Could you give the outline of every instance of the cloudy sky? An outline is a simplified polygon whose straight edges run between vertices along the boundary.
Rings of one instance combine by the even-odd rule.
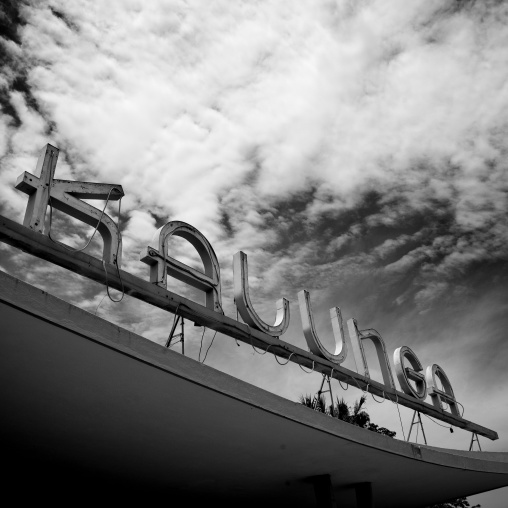
[[[223,1],[60,0],[2,3],[2,72],[0,76],[0,213],[21,223],[28,199],[13,187],[18,174],[34,170],[39,151],[49,141],[61,150],[55,177],[122,184],[125,192],[121,216],[125,269],[147,280],[149,267],[139,262],[139,252],[148,245],[155,230],[171,219],[189,222],[209,238],[220,260],[225,314],[236,316],[232,300],[232,256],[240,249],[248,254],[252,301],[263,318],[274,319],[274,301],[283,295],[291,301],[292,321],[284,340],[305,348],[296,296],[302,288],[310,291],[322,341],[333,347],[327,309],[340,305],[345,318],[356,317],[361,328],[377,328],[391,353],[402,344],[412,348],[425,366],[436,362],[446,371],[468,419],[499,431],[500,441],[480,440],[484,450],[508,451],[508,344],[504,334],[508,326],[508,159],[508,4],[498,1],[413,0],[365,1],[320,0],[239,2]],[[173,316],[126,298],[118,305],[104,298],[104,288],[0,244],[0,268],[162,344],[166,339]],[[271,355],[258,356],[248,347],[218,334],[205,363],[293,400],[319,389],[320,375],[303,373],[296,365],[280,367]],[[424,424],[431,445],[468,449],[470,435],[457,429],[454,434],[428,420]],[[53,234],[76,248],[85,243],[91,230],[55,214]],[[374,420],[402,434],[396,408],[388,402],[380,406],[370,399],[367,407]],[[202,329],[188,327],[187,354],[197,359]],[[173,243],[174,256],[191,263],[193,255],[183,241]],[[169,289],[200,299],[181,284],[170,282]],[[344,393],[334,384],[335,395],[358,399],[356,388]],[[406,435],[413,412],[401,409]],[[478,498],[485,506],[497,506],[492,495]],[[88,252],[98,256],[102,245],[94,240]],[[207,348],[213,334],[209,329],[203,337]],[[117,203],[107,209],[116,220]],[[372,356],[373,378],[380,377]],[[355,369],[351,356],[344,365]]]

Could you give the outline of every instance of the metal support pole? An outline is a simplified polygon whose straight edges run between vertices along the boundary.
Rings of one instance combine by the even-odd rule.
[[[174,321],[172,327],[165,345],[165,347],[169,347],[171,343],[176,327],[180,318],[180,316],[179,315],[175,315],[176,319]]]
[[[325,393],[329,393],[330,394],[331,404],[333,407],[333,396],[330,377],[328,375],[324,374],[323,375],[323,376],[320,388],[317,393],[318,400],[321,395]],[[325,382],[327,382],[328,386],[328,390],[323,390]]]
[[[182,351],[182,355],[186,354],[185,353],[184,346],[184,319],[182,316],[181,323],[181,337]]]
[[[172,344],[173,339],[181,339],[174,343],[181,342],[182,346],[182,354],[185,354],[184,345],[184,318],[178,315],[177,315],[165,345],[166,348],[171,347],[171,342]],[[177,326],[179,321],[181,326],[181,333],[174,335]]]
[[[473,449],[474,442],[476,442],[478,446],[479,451],[482,451],[481,448],[479,441],[479,437],[477,433],[473,432],[472,435],[470,444],[469,451],[472,451]]]
[[[423,424],[421,419],[421,415],[418,411],[414,411],[414,413],[412,419],[410,430],[407,439],[408,443],[409,442],[412,430],[414,425],[418,426],[419,425],[422,431],[422,434],[424,439],[424,443],[427,444],[426,436],[424,431]]]

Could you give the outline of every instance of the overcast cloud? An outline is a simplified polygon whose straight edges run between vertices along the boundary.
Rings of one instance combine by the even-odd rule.
[[[33,172],[39,151],[48,141],[61,149],[56,177],[123,184],[122,219],[125,269],[146,278],[149,270],[137,259],[156,229],[172,218],[189,222],[205,234],[215,248],[221,264],[225,312],[233,317],[231,256],[240,249],[248,254],[253,299],[259,312],[269,320],[275,300],[283,295],[291,300],[292,325],[283,339],[304,347],[295,293],[304,288],[310,291],[325,343],[329,335],[327,309],[339,304],[346,318],[357,317],[361,328],[375,327],[384,336],[389,352],[404,344],[414,349],[424,364],[439,363],[448,374],[469,419],[499,431],[499,442],[481,442],[485,450],[507,450],[508,346],[504,335],[507,328],[508,158],[508,4],[493,0],[480,2],[443,0],[231,2],[55,0],[5,3],[1,88],[0,151],[1,214],[22,222],[27,197],[13,188],[16,177],[25,170]],[[294,400],[302,393],[317,391],[320,376],[303,374],[296,366],[279,367],[270,355],[258,357],[246,346],[236,347],[234,341],[218,335],[206,363]],[[0,263],[5,270],[95,312],[105,290],[70,274],[56,278],[62,271],[0,245]],[[105,299],[98,312],[160,343],[169,332],[170,316],[126,299],[118,306]],[[469,434],[438,428],[428,421],[431,444],[468,448]],[[55,217],[55,233],[74,247],[83,244],[90,231]],[[369,411],[385,425],[401,433],[396,408],[369,403]],[[189,354],[197,357],[200,330],[191,331]],[[189,251],[182,243],[173,247],[183,260],[189,259]],[[412,413],[403,413],[407,430]],[[189,295],[182,284],[171,287]],[[116,204],[107,209],[115,218]]]

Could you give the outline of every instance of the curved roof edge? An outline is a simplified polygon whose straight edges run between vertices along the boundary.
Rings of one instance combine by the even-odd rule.
[[[170,350],[48,294],[0,271],[0,297],[1,309],[13,331],[16,327],[16,337],[6,334],[7,348],[18,354],[27,354],[38,347],[57,357],[61,348],[84,348],[79,357],[86,361],[86,356],[90,350],[90,362],[97,364],[97,355],[110,356],[117,372],[121,372],[121,358],[133,359],[125,369],[141,369],[157,383],[161,373],[171,375],[171,386],[179,384],[205,404],[212,399],[225,408],[231,420],[220,422],[219,416],[206,413],[211,430],[216,417],[216,427],[233,424],[236,417],[246,425],[243,414],[250,408],[255,409],[256,418],[271,426],[272,438],[296,443],[303,464],[288,463],[287,476],[303,478],[321,470],[331,475],[334,486],[338,491],[348,488],[347,474],[357,471],[361,478],[379,482],[380,490],[390,477],[385,465],[392,462],[399,475],[406,473],[408,486],[413,475],[427,474],[447,478],[451,497],[456,494],[452,487],[456,475],[458,486],[466,478],[479,478],[477,485],[472,479],[463,487],[461,496],[508,485],[508,452],[469,452],[412,444],[375,433],[313,411],[303,406],[245,382]],[[51,337],[61,336],[61,342],[43,345],[32,338],[33,322],[52,328]],[[267,466],[274,452],[271,448],[262,453],[262,441],[267,436],[254,424],[249,428],[252,432],[252,446],[260,448],[248,453],[261,453]],[[17,341],[31,341],[31,347],[16,351]],[[173,425],[174,412],[165,414],[169,425]],[[360,457],[365,457],[372,467],[365,469],[365,461],[355,462]],[[191,425],[186,431],[199,433],[200,427]],[[336,455],[324,453],[326,443],[326,450],[337,447]],[[185,426],[185,420],[180,420],[174,431]],[[66,357],[58,357],[64,370]],[[40,358],[40,353],[33,352],[35,363]],[[93,343],[102,347],[94,349],[87,345]],[[392,500],[387,506],[400,506]],[[341,463],[341,457],[346,458],[347,465]],[[159,406],[152,408],[158,414]],[[146,391],[153,391],[147,384]],[[316,456],[316,448],[322,452]],[[447,474],[442,467],[451,470]]]

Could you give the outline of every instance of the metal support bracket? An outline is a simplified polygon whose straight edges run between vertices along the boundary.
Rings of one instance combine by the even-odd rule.
[[[165,345],[166,348],[169,348],[176,343],[181,342],[182,346],[182,354],[185,355],[184,342],[184,319],[181,315],[176,315],[176,319],[175,319],[169,335]],[[181,329],[179,334],[174,334],[179,321],[180,321]],[[175,342],[173,342],[173,339],[180,339]]]
[[[478,451],[482,451],[479,440],[479,437],[477,433],[473,432],[471,438],[470,446],[469,447],[469,451],[472,451],[473,449],[474,442],[476,442],[478,447]]]
[[[323,374],[323,376],[320,388],[317,393],[318,400],[322,394],[328,393],[330,394],[331,404],[333,407],[333,396],[330,377],[326,374]],[[328,383],[328,389],[326,390],[323,389],[326,381],[327,385]]]
[[[421,429],[422,433],[425,445],[426,444],[427,445],[426,435],[425,434],[422,421],[420,412],[419,412],[415,410],[413,414],[412,420],[407,440],[409,442],[411,434],[412,431],[414,426],[417,426],[416,432],[418,433],[418,425]]]

